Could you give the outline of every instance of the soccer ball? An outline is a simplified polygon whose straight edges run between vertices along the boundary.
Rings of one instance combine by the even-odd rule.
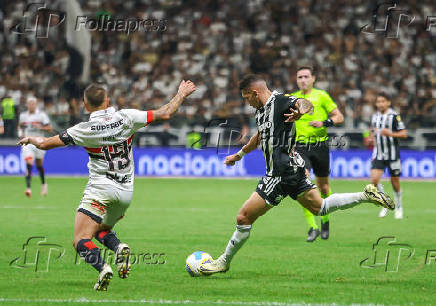
[[[198,267],[202,264],[206,262],[211,262],[213,259],[210,254],[207,253],[202,251],[196,251],[187,257],[186,262],[185,268],[188,273],[193,277],[200,276],[202,276],[198,270]]]

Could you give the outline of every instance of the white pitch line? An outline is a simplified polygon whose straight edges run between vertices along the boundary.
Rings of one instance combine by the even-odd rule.
[[[77,299],[24,299],[4,298],[0,298],[0,302],[34,303],[114,303],[151,304],[202,304],[225,305],[243,305],[266,306],[301,306],[299,305],[308,306],[324,306],[328,305],[333,306],[346,305],[336,303],[328,304],[296,303],[274,302],[246,302],[230,301],[228,302],[219,300],[215,301],[210,301],[172,300],[161,299],[157,300],[149,300],[145,299],[137,300],[107,300],[103,299],[99,300],[93,300],[82,297]],[[355,303],[349,305],[358,306],[362,305],[373,306],[383,306],[383,304],[353,304]]]

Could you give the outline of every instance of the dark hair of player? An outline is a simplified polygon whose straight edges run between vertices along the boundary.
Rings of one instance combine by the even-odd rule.
[[[306,69],[310,71],[312,76],[313,74],[314,76],[314,70],[313,66],[306,64],[302,65],[299,65],[297,69],[297,72],[301,70],[305,70]]]
[[[85,89],[84,94],[85,97],[88,103],[93,107],[98,107],[103,104],[104,101],[106,96],[106,90],[102,85],[94,83],[92,83]]]
[[[240,91],[249,89],[250,86],[255,82],[261,81],[265,81],[263,77],[261,75],[255,74],[248,74],[243,77],[239,84],[239,89],[242,90]]]
[[[379,92],[377,95],[378,98],[380,96],[385,98],[386,100],[391,101],[390,97],[387,93],[382,91],[383,92]]]

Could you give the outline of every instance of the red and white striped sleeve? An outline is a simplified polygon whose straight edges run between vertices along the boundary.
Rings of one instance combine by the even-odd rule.
[[[130,119],[130,123],[131,122],[133,126],[132,126],[135,131],[151,123],[154,119],[153,112],[151,111],[142,111],[134,109],[126,109],[119,111],[121,112]]]

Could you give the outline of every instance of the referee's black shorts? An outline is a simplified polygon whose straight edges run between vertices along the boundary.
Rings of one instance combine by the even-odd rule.
[[[328,177],[330,173],[330,157],[329,152],[328,141],[324,141],[318,143],[310,144],[298,143],[297,141],[296,148],[297,152],[301,155],[305,162],[305,168],[309,170],[312,169],[316,177]]]

